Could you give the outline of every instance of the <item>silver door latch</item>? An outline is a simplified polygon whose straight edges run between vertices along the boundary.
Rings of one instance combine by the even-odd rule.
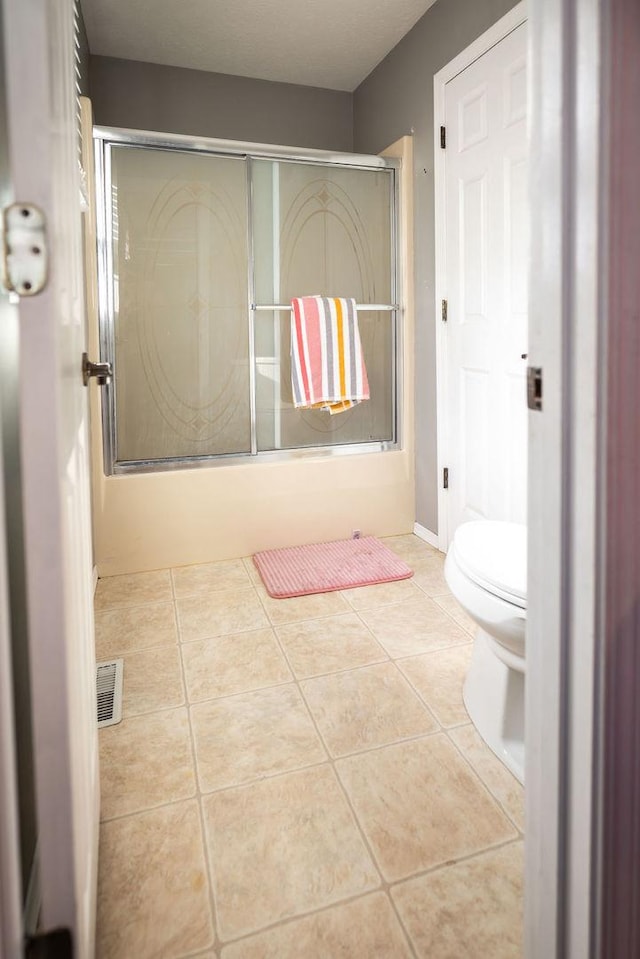
[[[95,377],[99,386],[104,386],[109,382],[112,376],[112,368],[110,362],[94,363],[90,361],[86,352],[82,356],[82,373],[84,386],[88,386],[89,381],[91,377]]]
[[[48,259],[45,215],[36,205],[29,203],[15,203],[2,210],[2,283],[7,290],[22,296],[32,296],[41,292],[46,285],[48,270]]]

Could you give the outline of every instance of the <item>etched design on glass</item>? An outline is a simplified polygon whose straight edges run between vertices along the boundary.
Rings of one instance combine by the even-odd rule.
[[[247,255],[246,210],[246,175],[243,161],[127,148],[112,151],[118,233],[114,238],[115,366],[117,409],[117,456],[122,461],[245,452],[250,450],[249,374],[246,293]]]

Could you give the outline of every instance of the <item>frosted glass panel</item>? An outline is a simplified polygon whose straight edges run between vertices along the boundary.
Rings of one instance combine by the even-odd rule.
[[[246,164],[242,158],[225,158],[159,150],[112,147],[112,207],[117,461],[138,460],[250,452],[249,355],[247,303],[247,205]]]
[[[290,358],[290,314],[262,312],[256,314],[256,393],[258,450],[272,450],[392,440],[394,431],[393,371],[393,319],[390,313],[360,313],[358,318],[363,351],[369,380],[371,399],[343,413],[332,416],[327,412],[316,410],[295,410],[292,400]]]
[[[393,178],[389,170],[373,171],[255,159],[252,163],[254,190],[254,235],[256,302],[260,304],[286,303],[296,296],[319,294],[334,296],[354,297],[360,303],[390,303],[392,286],[391,217]]]
[[[389,170],[373,171],[256,159],[252,163],[256,303],[261,304],[287,304],[295,296],[320,294],[355,298],[359,304],[391,304],[393,267],[391,226],[393,178]],[[292,403],[290,364],[290,314],[255,313],[257,437],[259,450],[264,450],[394,440],[393,368],[395,363],[393,313],[359,313],[358,318],[372,399],[345,413],[332,417],[328,412],[295,410]]]

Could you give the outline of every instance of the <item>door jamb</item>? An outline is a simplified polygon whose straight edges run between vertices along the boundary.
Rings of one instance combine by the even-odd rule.
[[[11,660],[9,603],[7,577],[6,550],[8,545],[4,517],[4,492],[2,450],[0,445],[0,956],[4,959],[18,959],[22,954],[22,914],[20,901],[21,879],[18,843],[19,827],[15,743],[14,710]]]
[[[440,147],[440,128],[445,125],[445,102],[446,84],[459,74],[527,20],[527,0],[522,0],[518,4],[437,73],[434,77],[434,177],[435,199],[435,284],[436,346],[436,408],[437,440],[438,516],[438,545],[440,550],[446,551],[449,538],[446,492],[442,483],[443,469],[447,465],[448,453],[448,411],[446,406],[447,386],[447,344],[440,315],[441,301],[447,298],[446,254],[446,210],[445,195],[446,151]]]

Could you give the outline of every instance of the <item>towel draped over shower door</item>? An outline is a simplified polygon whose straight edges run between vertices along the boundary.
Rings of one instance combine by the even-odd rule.
[[[344,411],[369,398],[369,385],[361,347],[355,299],[320,296],[307,296],[292,299],[291,320],[291,367],[293,400],[295,408],[328,410],[332,415]]]

